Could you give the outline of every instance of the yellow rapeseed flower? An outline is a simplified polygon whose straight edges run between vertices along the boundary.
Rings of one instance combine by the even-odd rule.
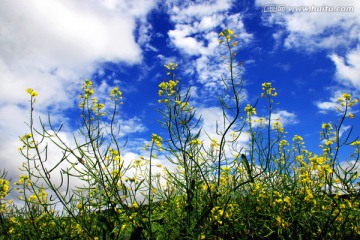
[[[360,141],[355,141],[350,144],[352,146],[356,146],[360,145]]]
[[[283,201],[287,203],[289,206],[291,203],[291,198],[288,196],[286,196]]]
[[[332,123],[323,123],[322,125],[322,129],[325,129],[332,130],[333,128],[331,124]]]
[[[156,134],[152,134],[151,138],[153,139],[151,141],[155,144],[156,144],[157,147],[161,148],[162,146],[162,141],[163,141],[161,137]]]
[[[122,96],[123,93],[120,91],[118,87],[114,87],[110,92],[110,99],[114,101],[120,101],[120,105],[121,104],[123,103],[121,101],[123,97]]]
[[[273,130],[277,130],[282,133],[284,132],[284,129],[281,122],[277,121],[275,122],[274,122],[273,126]]]
[[[27,88],[26,91],[26,92],[30,94],[31,97],[35,97],[38,96],[38,93],[32,89],[31,88]]]
[[[202,141],[197,138],[193,140],[192,139],[191,144],[197,145],[201,145],[202,143]]]
[[[303,141],[303,138],[302,137],[298,135],[294,135],[293,139],[291,139],[295,142],[299,142]]]
[[[277,93],[273,91],[277,90],[276,89],[272,87],[271,83],[270,82],[266,82],[262,84],[262,90],[265,92],[261,94],[261,97],[265,97],[265,94],[269,96],[277,96]]]
[[[136,201],[135,200],[131,206],[134,208],[138,208],[139,207]]]
[[[9,185],[10,187],[10,182],[8,180],[0,178],[0,199],[5,198],[8,194],[10,188]]]
[[[174,70],[178,67],[178,64],[171,62],[167,64],[163,64],[165,65],[163,66],[169,70],[173,71]]]
[[[348,101],[351,99],[351,95],[347,93],[343,93],[342,96],[342,98]]]
[[[256,115],[256,109],[249,104],[248,103],[244,109],[245,113],[246,112],[248,116],[255,115]]]
[[[347,106],[351,107],[359,102],[357,101],[359,100],[355,99],[347,104],[349,105]]]

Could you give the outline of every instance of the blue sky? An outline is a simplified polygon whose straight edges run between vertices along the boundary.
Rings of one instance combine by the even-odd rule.
[[[35,114],[44,118],[49,111],[55,123],[63,123],[67,126],[64,130],[63,136],[69,143],[76,126],[78,93],[85,78],[93,79],[100,100],[106,96],[112,87],[119,86],[125,96],[122,111],[123,136],[129,139],[129,145],[124,153],[126,159],[132,160],[137,157],[142,146],[150,137],[153,132],[162,132],[157,121],[162,117],[154,109],[158,106],[158,86],[164,79],[166,72],[163,65],[168,62],[179,63],[179,76],[184,87],[192,87],[192,97],[194,106],[202,117],[205,130],[214,131],[216,120],[221,120],[221,110],[216,100],[222,89],[218,87],[223,69],[219,63],[218,33],[224,28],[229,28],[238,34],[239,46],[238,60],[244,62],[245,92],[246,96],[243,106],[247,103],[254,104],[261,93],[261,82],[272,82],[278,93],[275,117],[280,118],[291,139],[294,134],[302,135],[311,150],[317,151],[321,123],[339,119],[333,105],[342,92],[350,92],[355,98],[360,98],[360,3],[356,1],[316,1],[316,6],[352,6],[355,10],[350,12],[290,12],[289,6],[314,6],[313,1],[263,0],[254,1],[220,0],[207,1],[171,0],[55,0],[41,1],[2,0],[0,4],[0,115],[0,165],[9,171],[9,176],[16,179],[18,168],[23,160],[17,151],[20,144],[17,138],[27,131],[24,122],[28,122],[29,104],[25,90],[30,87],[39,92]],[[282,4],[286,11],[269,13],[263,11],[264,4]],[[358,118],[346,123],[358,126]],[[264,114],[263,109],[259,108],[258,115]],[[353,135],[359,135],[359,128]]]

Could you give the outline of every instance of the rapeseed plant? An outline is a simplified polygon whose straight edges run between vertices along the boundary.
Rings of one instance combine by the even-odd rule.
[[[144,153],[128,164],[124,159],[116,119],[124,94],[116,87],[110,90],[109,97],[112,107],[97,100],[93,82],[87,78],[83,85],[79,105],[83,127],[79,130],[84,139],[75,139],[75,148],[65,145],[49,121],[50,130],[41,122],[42,131],[35,130],[33,124],[33,111],[38,93],[30,88],[26,90],[31,99],[29,132],[19,138],[22,145],[19,150],[26,159],[22,169],[24,173],[14,184],[24,207],[4,201],[10,190],[10,181],[0,177],[1,229],[8,239],[30,238],[45,239],[67,238],[76,239],[258,239],[358,238],[360,234],[360,216],[356,185],[360,177],[358,172],[360,141],[340,134],[345,121],[355,117],[357,100],[348,93],[339,96],[337,109],[342,117],[337,123],[331,122],[321,124],[320,141],[320,155],[308,151],[303,137],[299,135],[288,137],[280,119],[273,119],[273,110],[277,92],[272,83],[266,82],[261,85],[260,101],[265,101],[269,110],[267,115],[257,117],[256,104],[245,103],[240,62],[236,59],[238,43],[236,34],[229,28],[219,33],[219,44],[227,52],[221,57],[228,68],[228,76],[222,78],[226,97],[220,97],[220,104],[223,109],[223,125],[218,124],[215,130],[216,137],[202,131],[201,124],[195,117],[196,106],[190,106],[190,91],[182,89],[177,73],[179,66],[175,63],[164,64],[167,80],[159,84],[159,111],[163,118],[161,124],[168,132],[164,135],[153,134],[143,148]],[[47,169],[44,164],[47,160],[47,146],[42,148],[41,141],[35,141],[42,138],[52,140],[65,154],[53,169]],[[339,166],[339,152],[344,145],[354,150],[349,157],[349,169]],[[59,169],[62,183],[54,183],[51,174]],[[248,138],[248,145],[239,147],[239,137],[246,134]],[[71,187],[69,181],[74,178],[81,180],[82,186]],[[161,154],[167,159],[172,168],[158,162]],[[64,170],[59,167],[62,162],[71,166]],[[62,207],[62,213],[57,212],[58,205]]]

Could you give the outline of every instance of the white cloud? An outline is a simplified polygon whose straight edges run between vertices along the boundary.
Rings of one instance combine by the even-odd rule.
[[[14,0],[2,2],[0,10],[0,78],[1,84],[0,93],[1,111],[0,124],[1,136],[0,159],[1,165],[10,171],[9,176],[17,176],[16,169],[21,165],[22,159],[16,150],[19,145],[18,137],[27,131],[25,123],[28,119],[29,97],[24,90],[30,87],[39,92],[36,105],[36,115],[41,115],[46,121],[46,109],[52,108],[53,123],[69,121],[62,112],[66,109],[73,107],[79,89],[84,78],[92,75],[103,61],[122,62],[128,64],[136,64],[142,62],[142,52],[134,37],[137,19],[142,18],[155,6],[156,1],[144,0],[108,0],[104,1],[94,0],[89,1],[83,0],[73,1],[69,0],[27,1]],[[130,133],[143,131],[144,127],[139,119],[133,118],[124,123],[124,132]],[[104,85],[100,86],[99,90],[106,91],[110,86]]]
[[[159,50],[150,44],[150,42],[153,36],[152,29],[153,31],[152,25],[147,21],[148,20],[144,17],[140,19],[138,23],[139,24],[138,31],[138,37],[137,42],[141,45],[144,50],[148,51],[152,51],[156,52]]]
[[[193,37],[188,36],[194,33],[194,31],[191,26],[182,24],[177,24],[174,30],[170,30],[168,34],[169,34],[170,39],[176,47],[183,51],[187,54],[192,55],[196,55],[200,54],[200,49],[203,45],[202,42],[199,42]]]
[[[200,19],[207,16],[220,12],[224,12],[230,9],[232,4],[230,0],[223,0],[201,1],[184,0],[180,1],[174,1],[168,5],[172,7],[171,16],[172,20],[176,22],[193,22],[194,19]]]
[[[271,116],[271,125],[272,127],[275,122],[280,122],[282,125],[284,127],[288,125],[293,125],[298,123],[299,122],[296,114],[285,110],[278,110],[274,112],[273,112]],[[259,126],[259,123],[260,117],[255,115],[255,116],[252,117],[253,123],[252,122],[254,128],[255,127]],[[268,118],[265,118],[265,124],[267,124],[268,120]]]
[[[119,13],[128,15],[140,18],[144,16],[155,7],[155,3],[157,3],[157,0],[105,0],[101,1],[93,0],[91,1],[95,3],[95,5],[103,3],[109,9],[114,11],[113,14]],[[87,1],[89,0],[82,0],[81,4],[89,2]]]
[[[352,50],[343,57],[339,56],[340,55],[334,53],[329,55],[329,57],[334,63],[336,67],[335,80],[339,83],[335,87],[337,90],[331,92],[331,95],[329,101],[319,102],[321,101],[316,102],[317,107],[320,109],[320,113],[326,113],[330,111],[336,111],[335,107],[339,104],[337,100],[341,95],[343,93],[349,93],[355,98],[359,98],[360,76],[360,44],[357,48]]]
[[[315,102],[315,104],[318,108],[320,113],[325,114],[329,113],[330,112],[336,112],[337,114],[341,114],[337,109],[336,107],[340,107],[340,102],[339,104],[338,98],[342,98],[342,94],[346,92],[347,92],[353,97],[357,95],[356,91],[347,91],[347,89],[343,87],[330,87],[329,89],[331,97],[330,96],[329,101],[319,101]],[[354,113],[353,110],[352,113]]]
[[[211,16],[206,16],[203,18],[201,20],[198,26],[198,29],[202,31],[208,30],[213,28],[217,25],[218,21],[218,18],[222,16],[216,15],[215,14]]]
[[[147,129],[142,123],[141,119],[137,117],[134,117],[132,118],[120,121],[121,130],[119,136],[121,137],[126,136],[132,133],[137,133],[146,131]]]
[[[320,113],[325,114],[332,111],[337,111],[336,108],[337,105],[338,107],[338,103],[337,98],[341,96],[341,92],[339,91],[332,91],[334,92],[330,92],[331,97],[330,97],[329,101],[319,101],[315,102],[315,104],[318,108]]]
[[[298,122],[296,114],[289,112],[285,110],[279,110],[272,114],[272,120],[281,122],[283,126],[299,123]]]
[[[268,13],[262,12],[263,22],[269,26],[273,26],[276,32],[272,35],[276,41],[275,49],[282,44],[285,48],[308,52],[323,50],[327,51],[329,57],[333,62],[336,68],[336,73],[335,78],[339,84],[336,88],[341,88],[347,92],[351,91],[351,89],[360,87],[360,47],[359,43],[360,39],[360,17],[359,13],[360,7],[360,2],[353,0],[338,1],[326,0],[320,0],[315,2],[311,0],[294,1],[286,0],[256,0],[256,6],[263,7],[264,5],[279,4],[285,6],[285,12]],[[328,7],[347,6],[354,7],[354,11],[343,12],[309,11],[292,11],[288,10],[293,6],[309,8],[326,6]],[[335,109],[336,104],[336,100],[339,95],[339,91],[332,91],[330,101],[316,102],[317,106],[322,114]],[[344,55],[344,49],[348,50]]]
[[[43,67],[71,67],[96,60],[110,60],[114,61],[125,60],[133,62],[139,61],[141,57],[140,50],[136,44],[132,33],[134,26],[134,19],[122,14],[115,15],[105,11],[97,11],[96,6],[101,9],[101,5],[93,6],[93,8],[82,5],[72,5],[70,1],[42,1],[28,2],[12,1],[2,7],[1,16],[3,25],[7,25],[4,30],[1,35],[2,50],[2,55],[8,62],[17,64],[19,55],[22,57],[20,61],[29,61],[29,57],[33,62],[37,63],[41,62]],[[128,46],[125,49],[122,45]]]
[[[201,116],[201,122],[202,132],[200,138],[203,142],[206,147],[210,146],[211,139],[215,139],[220,143],[221,137],[218,133],[224,132],[224,125],[223,110],[219,107],[200,107],[196,109],[196,117],[198,120]],[[245,147],[248,145],[249,135],[243,132],[238,139],[238,147]],[[230,136],[231,132],[229,132],[226,137],[227,140],[234,138]],[[226,148],[226,152],[230,154],[230,150]],[[225,128],[229,123],[227,120]]]
[[[214,139],[220,142],[222,135],[217,134],[223,132],[224,132],[224,124],[223,112],[220,107],[200,107],[196,109],[196,113],[195,118],[199,119],[201,115],[201,126],[202,131],[200,135],[200,139],[202,140],[205,147],[209,147],[211,143],[211,139]],[[290,125],[297,124],[298,122],[296,114],[289,112],[285,110],[279,110],[272,114],[272,124],[276,121],[281,122],[284,127]],[[247,149],[249,145],[250,135],[245,131],[249,130],[245,127],[237,140],[236,147],[237,150]],[[225,151],[226,155],[230,157],[233,152],[232,146],[225,144]],[[227,134],[225,139],[229,144],[229,141],[234,139],[232,135],[232,130],[237,128],[234,126]],[[259,118],[255,115],[252,120],[258,120]],[[225,122],[227,126],[230,121],[226,120]],[[259,124],[254,122],[253,127]]]
[[[337,79],[343,83],[344,85],[349,84],[355,87],[356,88],[360,88],[360,44],[357,48],[351,51],[343,58],[341,57],[336,54],[332,54],[330,57],[331,59],[334,63],[337,69],[336,74]]]
[[[221,55],[218,41],[219,31],[225,28],[231,28],[238,36],[239,46],[242,47],[250,42],[253,36],[247,32],[243,23],[243,15],[239,13],[228,13],[233,5],[232,1],[221,0],[207,2],[199,1],[176,1],[169,4],[169,11],[170,19],[174,24],[174,29],[169,31],[168,33],[172,46],[183,53],[189,59],[183,69],[188,69],[187,74],[195,74],[194,77],[201,87],[199,90],[199,96],[213,96],[219,93],[223,89],[223,85],[221,81],[221,76],[225,75],[228,71],[227,66],[221,63]]]
[[[81,79],[91,74],[96,69],[96,64],[102,61],[124,62],[131,64],[140,62],[142,58],[141,50],[135,41],[134,32],[135,26],[135,16],[141,16],[147,12],[154,3],[150,1],[112,1],[117,7],[113,9],[109,8],[100,1],[60,1],[56,0],[24,2],[15,0],[3,3],[0,12],[0,78],[2,82],[2,87],[0,91],[0,100],[8,102],[24,101],[24,89],[30,85],[38,90],[42,101],[52,104],[66,101],[74,95],[68,94],[73,90],[70,86]],[[9,94],[8,89],[14,89]]]
[[[335,49],[340,46],[350,46],[352,42],[359,39],[360,28],[359,26],[360,18],[358,12],[360,6],[360,2],[351,0],[334,2],[330,0],[320,0],[315,2],[310,0],[296,1],[296,2],[288,0],[274,0],[270,1],[266,0],[257,0],[256,5],[260,7],[271,4],[280,4],[285,6],[285,12],[263,13],[263,20],[268,24],[272,26],[280,26],[279,32],[283,32],[283,27],[287,32],[284,37],[284,43],[285,47],[312,51],[318,48],[329,49]],[[293,6],[305,7],[334,6],[354,6],[354,12],[345,12],[293,11],[288,10]]]
[[[339,105],[335,102],[326,101],[324,102],[317,102],[316,105],[320,110],[320,113],[325,113],[329,111],[333,111],[336,110],[336,106]]]
[[[1,118],[0,125],[0,132],[2,133],[0,136],[0,140],[2,143],[0,146],[0,160],[2,167],[9,171],[8,177],[14,180],[18,178],[19,173],[20,173],[18,169],[25,160],[21,155],[17,149],[22,146],[22,144],[19,138],[30,131],[27,125],[30,120],[30,111],[29,107],[25,107],[18,105],[5,104],[0,107],[0,114]],[[46,124],[47,116],[48,115],[38,112],[35,108],[34,113],[34,128],[41,131],[41,128],[38,121],[37,122],[39,115]],[[51,116],[54,122],[59,122],[63,118],[59,114],[55,114]],[[50,154],[49,156],[55,156]]]

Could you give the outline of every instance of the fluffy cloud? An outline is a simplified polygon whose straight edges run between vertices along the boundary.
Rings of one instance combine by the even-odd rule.
[[[0,77],[2,81],[2,87],[0,91],[0,101],[24,101],[23,91],[30,84],[39,91],[42,100],[51,104],[66,101],[73,89],[71,86],[82,78],[89,75],[96,69],[97,63],[104,61],[123,62],[130,64],[138,63],[142,60],[141,49],[135,41],[134,33],[136,18],[141,17],[149,11],[154,6],[154,1],[107,1],[103,3],[99,1],[60,1],[56,0],[23,2],[24,1],[4,1],[0,10]],[[8,89],[14,89],[14,92],[9,93]]]
[[[52,108],[52,121],[56,123],[69,121],[62,113],[65,109],[73,107],[79,89],[84,78],[90,76],[98,69],[99,63],[106,61],[136,64],[142,62],[142,51],[134,36],[137,20],[144,17],[155,5],[156,1],[142,0],[108,0],[104,1],[92,0],[74,0],[24,1],[14,0],[2,2],[0,10],[0,78],[1,84],[0,93],[1,111],[0,126],[1,135],[0,158],[1,165],[12,171],[8,174],[15,179],[16,170],[21,164],[21,157],[16,150],[19,145],[18,137],[27,131],[24,122],[28,121],[29,96],[25,93],[25,89],[30,87],[39,92],[35,115],[39,115],[46,119],[47,109]],[[125,123],[124,131],[128,133],[141,131],[145,130],[139,119],[134,118]]]
[[[274,112],[273,112],[271,116],[271,126],[272,124],[272,127],[275,122],[279,122],[281,123],[283,127],[296,124],[299,122],[298,119],[297,115],[295,113],[289,112],[285,110],[278,110]],[[255,116],[252,117],[253,122],[253,126],[255,127],[259,126],[259,122],[260,118],[261,117]],[[269,122],[268,121],[268,118],[265,118],[265,123]]]
[[[347,57],[340,57],[340,56],[336,54],[332,54],[330,57],[334,63],[336,67],[336,75],[337,79],[344,81],[345,84],[349,84],[359,89],[360,87],[360,44],[357,48],[349,52],[346,56]]]
[[[219,143],[222,137],[216,132],[220,132],[224,130],[224,124],[223,112],[222,108],[218,107],[200,107],[196,109],[196,115],[195,115],[197,119],[201,119],[202,132],[201,133],[200,138],[203,142],[205,147],[209,147],[211,143],[211,139],[216,139]],[[249,135],[243,132],[238,139],[238,143],[237,147],[240,149],[248,146]],[[225,150],[226,154],[230,154],[231,150],[226,145]],[[227,140],[232,139],[230,132],[226,135]],[[226,126],[230,122],[226,120]]]
[[[278,32],[286,31],[284,38],[284,45],[288,48],[298,48],[309,51],[315,50],[319,48],[332,49],[341,46],[349,46],[355,40],[359,38],[360,27],[359,26],[360,18],[357,12],[360,6],[360,2],[351,0],[346,1],[336,2],[329,0],[321,0],[316,2],[309,0],[296,1],[296,2],[288,0],[275,0],[269,1],[261,0],[257,0],[256,4],[260,7],[272,4],[276,4],[283,5],[285,8],[283,12],[267,13],[263,13],[263,20],[267,25],[280,27]],[[320,7],[323,6],[327,6],[331,7],[342,6],[354,6],[354,12],[299,11],[291,11],[290,7]]]
[[[316,105],[320,110],[320,113],[325,113],[329,111],[334,111],[334,110],[338,104],[334,101],[326,101],[324,102],[317,102]]]
[[[224,12],[230,9],[232,5],[232,0],[222,0],[202,1],[183,0],[179,1],[168,1],[171,9],[171,17],[174,22],[183,22],[192,23],[194,19],[200,19],[220,12]]]
[[[338,98],[342,98],[342,94],[345,92],[347,92],[351,94],[351,96],[356,96],[358,92],[354,91],[346,91],[349,90],[343,87],[342,88],[336,87],[331,87],[327,89],[329,89],[331,97],[330,98],[328,101],[319,101],[315,102],[315,104],[318,108],[320,113],[325,114],[330,112],[334,112],[338,114],[342,114],[337,110],[337,107],[340,107],[340,102],[339,104]]]
[[[168,1],[170,19],[174,24],[174,29],[169,31],[168,33],[172,46],[183,53],[184,55],[190,57],[185,68],[190,69],[195,69],[196,80],[202,87],[199,91],[199,96],[204,96],[213,95],[221,91],[221,76],[227,72],[227,66],[221,63],[218,40],[219,32],[221,29],[228,28],[232,29],[238,36],[239,44],[242,47],[250,42],[253,36],[246,31],[243,22],[243,15],[239,13],[230,13],[234,1],[224,0],[218,0],[214,1],[174,1]]]
[[[323,0],[314,2],[310,0],[295,1],[285,0],[257,0],[256,3],[260,8],[270,4],[279,4],[285,7],[284,12],[267,13],[263,13],[263,19],[264,23],[277,29],[277,33],[273,35],[277,43],[277,47],[282,44],[285,48],[309,52],[321,50],[327,51],[329,57],[335,65],[336,69],[335,79],[341,88],[346,87],[346,91],[350,91],[354,88],[359,88],[360,84],[360,47],[359,43],[360,37],[360,17],[359,12],[360,6],[360,2],[352,0],[340,1]],[[291,6],[304,7],[331,7],[346,6],[353,7],[353,11],[340,11],[336,12],[316,11],[290,11]],[[326,112],[330,109],[334,109],[336,96],[332,95],[330,101],[320,102],[316,103],[321,112]]]
[[[272,120],[275,120],[281,122],[283,126],[299,123],[298,122],[296,114],[289,112],[285,110],[279,110],[272,114]]]
[[[120,121],[121,131],[119,136],[122,137],[127,136],[132,133],[144,132],[148,129],[142,124],[141,118],[140,120],[138,117],[128,119]]]

